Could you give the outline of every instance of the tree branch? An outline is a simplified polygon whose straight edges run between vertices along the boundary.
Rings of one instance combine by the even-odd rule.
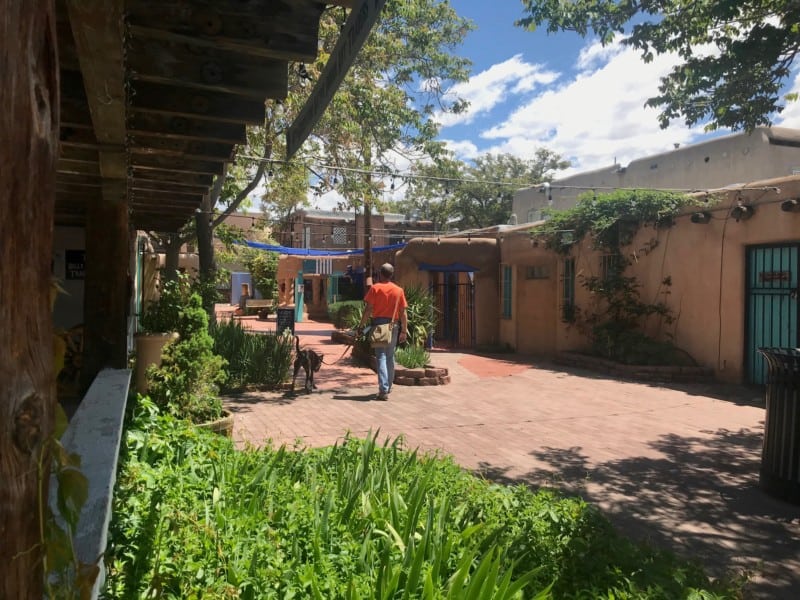
[[[272,143],[266,143],[264,149],[263,157],[259,162],[256,173],[250,183],[238,193],[234,199],[223,212],[214,219],[211,225],[212,230],[225,220],[228,216],[234,212],[253,190],[257,187],[264,175],[268,161],[271,157],[272,151]],[[215,206],[219,198],[227,167],[224,172],[217,178],[211,192],[211,207]]]

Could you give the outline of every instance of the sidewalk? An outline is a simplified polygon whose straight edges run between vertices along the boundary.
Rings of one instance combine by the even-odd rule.
[[[754,572],[748,598],[779,599],[800,598],[800,507],[783,503],[762,493],[758,483],[764,412],[760,392],[741,387],[712,384],[662,386],[615,380],[514,355],[487,357],[467,353],[434,351],[432,364],[450,369],[452,384],[438,387],[394,387],[390,402],[369,401],[377,389],[375,373],[354,364],[349,356],[336,364],[323,366],[317,378],[319,389],[313,394],[263,393],[226,398],[226,406],[236,414],[234,437],[237,443],[314,446],[331,445],[348,432],[360,437],[379,430],[382,437],[403,436],[407,447],[450,454],[461,465],[498,482],[552,487],[581,496],[600,507],[624,533],[700,560],[712,573],[721,574],[727,568]],[[345,348],[330,342],[330,323],[296,323],[301,344],[319,348],[334,360]],[[241,322],[258,330],[274,329],[274,323],[247,316]]]

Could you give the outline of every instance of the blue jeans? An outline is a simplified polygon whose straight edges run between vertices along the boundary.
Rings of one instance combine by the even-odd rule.
[[[399,328],[396,323],[393,328],[391,344],[387,347],[378,348],[374,348],[374,352],[376,357],[379,393],[388,394],[391,389],[394,376],[395,366],[395,350],[398,342]],[[373,324],[382,324],[390,322],[392,319],[384,318],[377,318],[373,320]]]

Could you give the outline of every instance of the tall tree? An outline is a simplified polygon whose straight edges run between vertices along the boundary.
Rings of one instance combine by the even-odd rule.
[[[552,180],[555,172],[569,166],[569,162],[561,159],[559,155],[544,148],[538,148],[531,159],[524,159],[508,154],[485,154],[475,159],[471,164],[461,163],[451,158],[427,165],[419,169],[412,180],[405,207],[406,212],[416,212],[433,220],[437,230],[446,229],[445,224],[450,223],[462,228],[480,228],[507,223],[511,216],[513,193],[516,189],[537,183]]]
[[[658,94],[648,100],[647,105],[662,109],[658,120],[663,129],[673,120],[681,118],[690,126],[705,122],[708,130],[724,127],[749,130],[760,125],[769,125],[773,116],[782,112],[788,102],[796,100],[797,94],[781,94],[800,46],[800,4],[795,0],[699,0],[691,2],[680,0],[586,0],[579,2],[564,2],[560,0],[522,0],[526,15],[516,23],[533,31],[545,22],[547,32],[574,31],[585,36],[591,31],[606,45],[620,35],[624,44],[639,50],[644,61],[650,63],[656,54],[677,53],[683,61],[661,80]]]
[[[461,99],[448,95],[449,87],[468,78],[469,61],[453,53],[473,25],[459,16],[445,0],[388,0],[381,15],[321,120],[295,160],[309,166],[316,191],[322,193],[334,189],[343,197],[341,208],[363,208],[367,229],[373,207],[380,206],[382,193],[398,159],[415,161],[424,157],[438,156],[444,146],[436,140],[439,129],[436,117],[440,112],[460,112],[467,106]],[[345,9],[332,9],[322,18],[320,36],[323,43],[316,63],[297,68],[302,81],[319,77],[347,17]],[[311,86],[298,89],[293,89],[283,107],[283,119],[289,124]],[[370,270],[370,240],[368,236],[363,242],[366,251],[365,262]],[[271,193],[266,198],[267,206],[281,201]],[[282,143],[276,134],[276,148]],[[280,134],[280,125],[273,133]]]

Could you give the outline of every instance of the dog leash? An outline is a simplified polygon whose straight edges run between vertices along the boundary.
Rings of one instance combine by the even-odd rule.
[[[342,360],[345,356],[354,346],[355,342],[357,338],[354,336],[351,343],[346,344],[345,350],[343,352],[336,360],[330,363],[324,361],[324,358],[321,362],[326,365],[332,365],[336,364]]]

